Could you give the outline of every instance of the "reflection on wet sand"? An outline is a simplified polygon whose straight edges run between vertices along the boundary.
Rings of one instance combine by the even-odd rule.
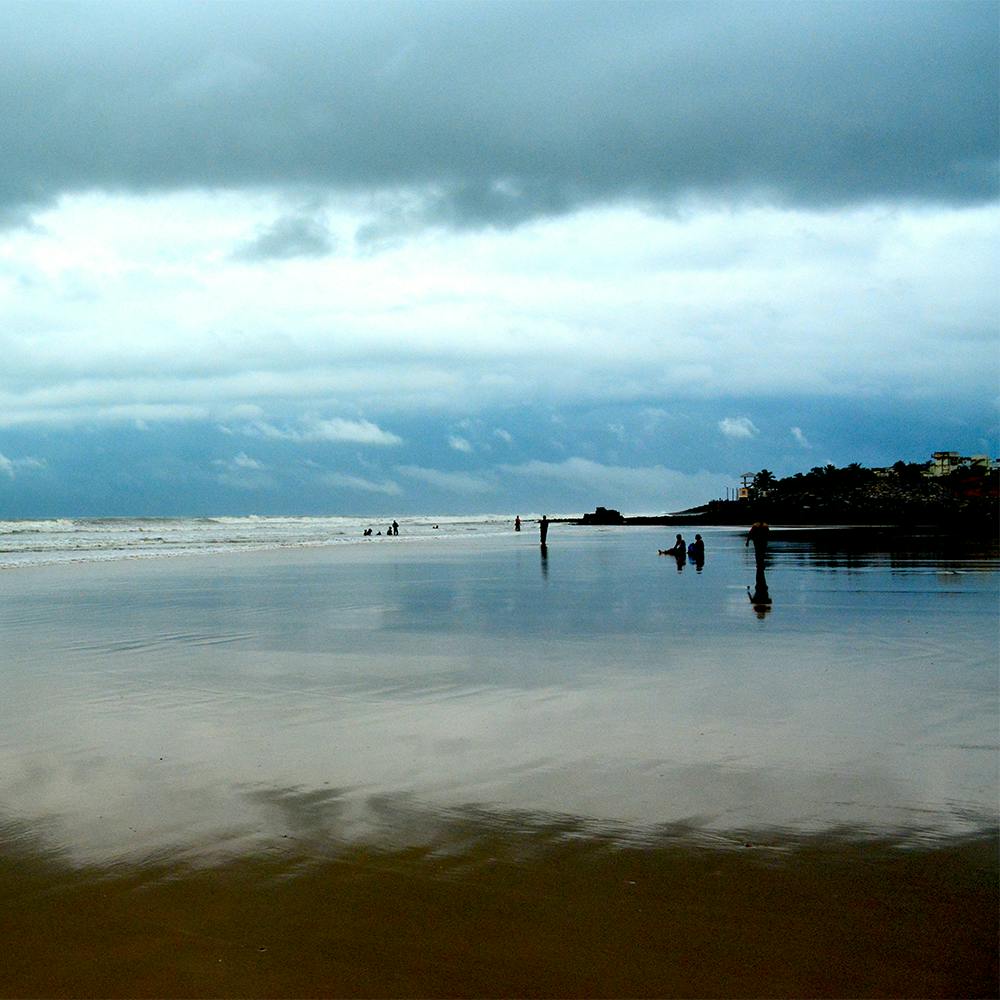
[[[799,996],[993,996],[997,979],[996,834],[917,846],[850,834],[768,838],[746,833],[713,838],[685,826],[665,827],[639,842],[627,831],[598,833],[577,820],[467,809],[429,818],[404,800],[376,803],[388,830],[420,829],[409,845],[346,844],[319,832],[330,817],[323,800],[284,800],[288,832],[274,843],[208,867],[189,865],[166,853],[125,865],[75,867],[10,823],[3,828],[6,847],[0,857],[1,932],[6,946],[0,976],[3,996]]]
[[[750,602],[759,619],[763,619],[772,609],[773,604],[766,578],[764,561],[756,563],[755,587],[753,593],[748,586],[747,591]]]

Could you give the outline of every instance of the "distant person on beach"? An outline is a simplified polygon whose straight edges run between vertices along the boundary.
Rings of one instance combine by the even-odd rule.
[[[366,538],[367,537],[372,535],[372,529],[373,528],[369,527],[364,530],[363,534]]]
[[[399,533],[398,528],[398,523],[394,520],[391,526],[391,532],[394,536],[398,536]]]
[[[521,532],[521,520],[519,516],[515,516],[514,528],[515,532]]]
[[[753,542],[755,553],[755,561],[758,567],[763,566],[768,544],[769,532],[769,525],[765,522],[754,522],[748,532],[744,547],[748,547],[752,541]]]
[[[547,534],[549,525],[549,521],[546,514],[543,514],[543,516],[539,523],[540,527],[540,543],[542,547],[545,547],[547,543]]]

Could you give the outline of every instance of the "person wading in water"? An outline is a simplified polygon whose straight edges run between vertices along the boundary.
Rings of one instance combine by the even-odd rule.
[[[769,525],[765,522],[754,522],[748,532],[744,547],[748,547],[752,541],[754,546],[755,554],[755,562],[758,567],[763,567],[768,544],[769,532]]]

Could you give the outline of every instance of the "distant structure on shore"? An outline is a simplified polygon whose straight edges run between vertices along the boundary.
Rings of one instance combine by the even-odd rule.
[[[625,523],[626,519],[618,510],[610,509],[598,505],[593,513],[584,514],[580,521],[581,524],[602,525],[620,525]]]
[[[932,453],[932,458],[925,472],[926,477],[936,478],[949,475],[963,467],[967,467],[971,469],[981,469],[988,472],[1000,469],[1000,459],[992,459],[986,455],[962,456],[959,452],[949,451],[940,451]]]

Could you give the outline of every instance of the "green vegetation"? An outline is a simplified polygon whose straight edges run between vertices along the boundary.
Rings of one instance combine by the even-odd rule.
[[[757,520],[788,524],[856,524],[935,525],[987,530],[996,529],[1000,472],[973,465],[962,465],[945,476],[927,477],[925,464],[899,462],[888,469],[873,470],[854,463],[843,468],[828,465],[781,479],[765,468],[753,476],[748,498],[737,501],[714,501],[697,510],[706,523],[747,523]]]

